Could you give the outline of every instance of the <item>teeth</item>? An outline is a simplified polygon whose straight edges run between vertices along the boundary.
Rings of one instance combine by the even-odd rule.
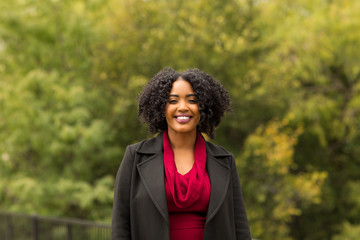
[[[182,116],[178,116],[180,117],[177,117],[177,119],[183,120],[188,119],[191,117]]]

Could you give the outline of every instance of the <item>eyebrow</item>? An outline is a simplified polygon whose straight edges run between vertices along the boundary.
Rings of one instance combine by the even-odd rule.
[[[196,97],[196,94],[186,94],[186,97],[192,97],[192,96]],[[175,94],[170,94],[169,97],[179,97],[179,95]]]

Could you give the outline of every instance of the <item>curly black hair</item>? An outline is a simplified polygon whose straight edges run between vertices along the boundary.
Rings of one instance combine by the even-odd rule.
[[[225,112],[231,110],[231,102],[229,94],[223,86],[210,75],[198,69],[189,69],[181,73],[179,73],[172,69],[167,67],[159,72],[147,83],[138,99],[139,103],[138,115],[142,123],[146,123],[151,134],[166,130],[168,128],[165,116],[165,109],[169,94],[171,90],[173,82],[180,78],[184,79],[190,83],[196,95],[198,101],[200,116],[200,122],[198,123],[197,130],[207,134],[210,138],[214,138],[215,132],[215,127],[219,125],[221,118]]]

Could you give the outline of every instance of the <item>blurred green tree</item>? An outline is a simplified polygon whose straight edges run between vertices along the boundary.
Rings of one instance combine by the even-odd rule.
[[[196,67],[212,74],[228,89],[232,97],[234,111],[226,116],[217,132],[216,142],[226,147],[236,155],[253,237],[263,239],[354,239],[360,223],[359,171],[360,167],[360,55],[356,52],[360,38],[360,2],[333,0],[298,1],[206,0],[187,1],[97,0],[53,1],[1,1],[0,31],[0,208],[44,214],[74,216],[108,221],[111,216],[112,190],[113,179],[126,145],[144,138],[146,130],[136,118],[136,97],[147,80],[166,65],[179,70]]]
[[[94,52],[99,43],[103,41],[104,34],[97,21],[105,18],[106,2],[102,1],[6,1],[1,3],[1,49],[0,64],[1,78],[0,103],[1,107],[0,134],[1,143],[0,148],[1,155],[0,168],[0,194],[1,208],[16,211],[35,212],[39,214],[69,216],[110,221],[111,213],[113,183],[116,172],[126,145],[136,140],[136,134],[142,132],[139,121],[135,121],[136,109],[135,96],[145,81],[136,77],[125,89],[117,88],[108,93],[109,87],[93,79]],[[133,119],[128,119],[126,115],[133,115]]]

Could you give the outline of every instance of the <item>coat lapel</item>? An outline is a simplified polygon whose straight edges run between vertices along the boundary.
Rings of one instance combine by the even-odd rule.
[[[165,189],[164,176],[164,171],[162,138],[162,134],[159,134],[157,137],[144,142],[144,143],[137,151],[138,155],[143,155],[143,160],[137,166],[138,171],[141,179],[151,199],[158,210],[169,225],[169,220],[167,204]]]
[[[210,180],[211,186],[211,191],[206,223],[210,221],[215,215],[220,208],[224,200],[228,190],[228,186],[230,181],[230,168],[219,159],[216,158],[232,157],[230,154],[226,154],[214,153],[210,151],[207,144],[207,169]]]
[[[169,225],[169,217],[166,197],[164,175],[163,149],[162,134],[160,134],[156,137],[146,141],[137,149],[137,154],[144,159],[137,166],[140,177],[151,199],[156,207]],[[206,166],[210,180],[211,186],[211,191],[206,223],[212,219],[220,208],[224,200],[227,193],[230,180],[230,168],[220,159],[226,157],[231,157],[231,155],[220,150],[212,144],[206,143],[207,153],[207,161]]]

